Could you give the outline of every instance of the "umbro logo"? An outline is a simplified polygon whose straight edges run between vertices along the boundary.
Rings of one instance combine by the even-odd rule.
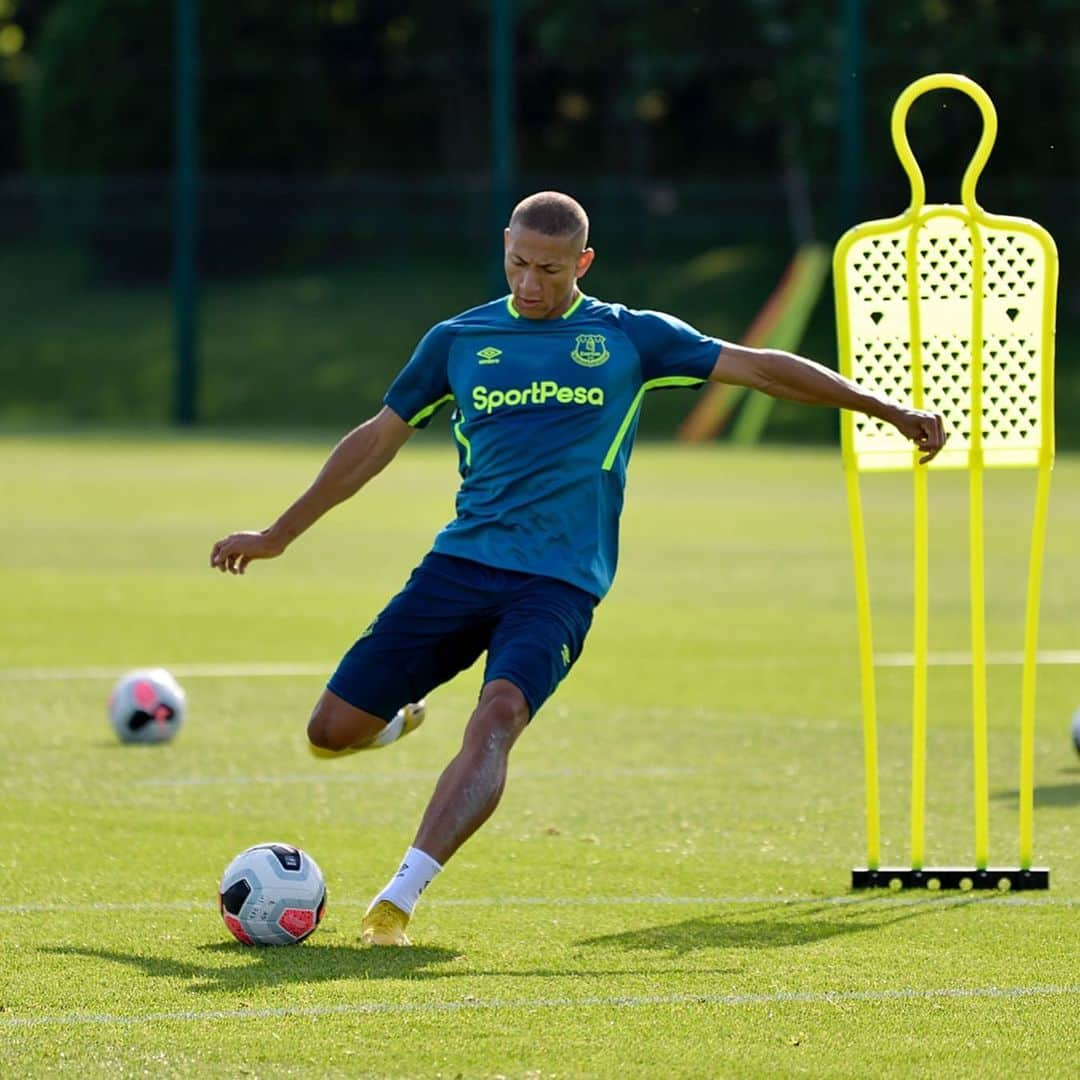
[[[476,354],[479,358],[480,365],[499,363],[499,358],[503,351],[490,345],[476,352]]]

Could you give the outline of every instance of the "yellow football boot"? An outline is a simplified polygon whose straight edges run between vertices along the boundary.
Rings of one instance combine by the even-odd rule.
[[[399,738],[412,732],[422,724],[426,716],[426,702],[422,700],[419,702],[405,705],[401,711],[403,715],[403,724]]]
[[[408,946],[412,944],[405,932],[410,916],[389,901],[382,900],[373,905],[362,921],[361,939],[364,944],[375,946]]]

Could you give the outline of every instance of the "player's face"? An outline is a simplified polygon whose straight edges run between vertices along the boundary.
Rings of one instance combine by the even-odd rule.
[[[523,316],[532,319],[548,319],[560,317],[575,300],[577,279],[587,271],[594,257],[593,248],[581,249],[579,238],[551,236],[516,225],[504,232],[504,266],[515,309]]]

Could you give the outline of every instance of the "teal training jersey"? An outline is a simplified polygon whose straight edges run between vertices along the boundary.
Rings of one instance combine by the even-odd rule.
[[[534,321],[517,314],[508,297],[464,312],[431,328],[386,394],[385,404],[412,426],[425,426],[440,407],[453,404],[451,427],[457,444],[462,482],[456,499],[456,518],[435,537],[434,550],[496,567],[548,576],[573,584],[600,598],[610,589],[618,557],[618,523],[623,501],[626,472],[645,390],[702,384],[711,372],[723,343],[666,314],[634,310],[582,296],[561,318]]]

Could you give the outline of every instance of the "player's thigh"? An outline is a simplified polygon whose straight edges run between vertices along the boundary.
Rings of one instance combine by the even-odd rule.
[[[486,688],[496,680],[507,680],[519,689],[525,698],[531,719],[567,675],[581,654],[592,620],[596,599],[581,590],[550,579],[537,579],[535,585],[523,591],[507,604],[491,636],[484,678]]]
[[[427,559],[344,656],[328,683],[328,690],[353,708],[389,721],[401,706],[421,699],[427,694],[473,664],[487,646],[493,624],[469,590],[455,587],[454,582],[425,570]]]

